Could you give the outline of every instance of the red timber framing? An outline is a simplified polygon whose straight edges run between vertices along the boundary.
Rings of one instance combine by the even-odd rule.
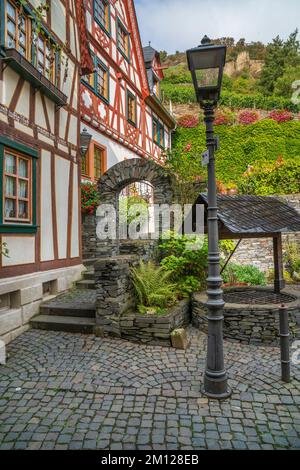
[[[174,126],[174,120],[161,104],[151,101],[151,97],[135,9],[133,0],[109,1],[109,27],[103,27],[94,17],[94,0],[86,0],[87,14],[89,18],[88,37],[90,50],[94,58],[94,65],[97,66],[97,61],[107,68],[109,76],[109,86],[110,92],[108,100],[104,100],[90,85],[87,79],[81,81],[81,117],[83,125],[89,125],[99,133],[120,144],[126,149],[131,151],[138,156],[153,159],[161,163],[162,148],[153,141],[153,132],[152,125],[153,117],[160,120],[168,134]],[[130,37],[129,56],[127,57],[118,46],[118,28],[120,24]],[[136,97],[136,123],[132,123],[128,118],[127,99],[128,93]]]
[[[58,106],[40,92],[30,83],[20,77],[16,79],[15,88],[8,103],[1,100],[0,113],[0,136],[21,146],[35,150],[38,156],[36,160],[36,182],[35,186],[36,200],[36,230],[29,234],[22,231],[22,225],[13,229],[2,228],[0,235],[0,241],[7,240],[11,237],[20,238],[20,247],[27,236],[34,239],[34,262],[23,264],[5,264],[0,255],[0,279],[38,272],[80,265],[81,261],[80,202],[80,192],[78,191],[78,206],[74,202],[74,191],[79,188],[81,179],[79,142],[80,138],[80,69],[85,72],[90,71],[91,63],[91,58],[88,52],[84,57],[80,57],[78,38],[80,34],[79,26],[82,16],[81,6],[83,1],[60,0],[65,12],[66,30],[66,39],[64,46],[69,43],[70,37],[73,37],[73,46],[67,49],[68,59],[73,68],[68,77],[67,103],[62,107]],[[49,241],[53,247],[53,256],[42,258],[42,236],[41,232],[43,215],[41,202],[44,189],[42,185],[42,166],[46,152],[49,159],[49,170],[50,190],[47,194],[50,209],[52,233],[48,233]],[[57,213],[59,206],[56,197],[58,182],[56,164],[58,158],[62,167],[65,163],[68,167],[68,181],[66,181],[66,209],[67,217],[65,227],[66,231],[65,256],[59,256],[59,218]],[[72,234],[72,224],[74,219],[73,208],[78,212],[78,237],[79,251],[74,255],[76,250],[72,250],[77,223]],[[63,43],[51,27],[51,11],[48,11],[43,25],[59,45]],[[0,80],[5,80],[10,66],[0,60]],[[28,106],[28,112],[26,116],[22,115],[22,110]],[[77,168],[77,181],[75,181],[75,168]],[[41,102],[38,107],[38,98]]]

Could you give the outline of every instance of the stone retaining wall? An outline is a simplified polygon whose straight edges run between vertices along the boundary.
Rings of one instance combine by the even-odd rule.
[[[271,304],[263,305],[232,304],[226,303],[224,310],[224,338],[248,344],[271,344],[278,342],[279,328],[279,320],[278,305]],[[198,293],[193,295],[192,304],[192,321],[194,325],[202,331],[207,332],[207,309],[205,305],[207,298],[206,293]],[[282,290],[283,293],[294,295],[297,300],[288,304],[290,317],[290,332],[292,338],[300,339],[300,293],[289,288]]]
[[[182,301],[171,309],[169,314],[163,317],[149,316],[143,316],[134,311],[136,302],[130,271],[131,267],[137,265],[140,257],[131,255],[121,255],[117,257],[99,259],[95,264],[95,278],[97,291],[96,298],[96,334],[99,336],[111,335],[145,343],[171,345],[170,334],[174,329],[184,326],[190,322],[190,314],[189,301]]]
[[[253,265],[265,272],[270,269],[274,269],[273,252],[273,240],[270,238],[261,238],[257,239],[243,239],[236,252],[230,262],[246,265]],[[295,195],[277,196],[279,197],[293,207],[300,213],[300,194]],[[289,234],[283,234],[283,244],[290,242],[296,242],[300,244],[300,233],[291,233]]]
[[[134,255],[138,257],[142,261],[146,262],[152,259],[157,259],[158,255],[158,240],[129,240],[125,241],[120,240],[120,254],[130,255]]]
[[[95,265],[95,280],[97,292],[96,299],[96,322],[97,334],[112,334],[120,337],[121,335],[119,320],[120,316],[129,309],[135,307],[135,297],[130,272],[130,268],[137,265],[139,259],[135,256],[125,255],[115,256],[116,257],[98,259]]]
[[[170,335],[173,330],[188,325],[190,322],[190,304],[189,300],[182,301],[171,309],[169,314],[165,316],[143,316],[137,313],[127,313],[121,316],[120,323],[121,336],[132,341],[138,341],[143,343],[161,345],[171,346],[171,342]]]

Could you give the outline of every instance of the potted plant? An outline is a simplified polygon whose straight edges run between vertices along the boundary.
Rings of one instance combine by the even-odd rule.
[[[257,267],[250,265],[238,265],[230,262],[222,274],[224,283],[223,287],[230,287],[255,286],[262,286],[266,285],[266,278],[264,273],[260,271]]]

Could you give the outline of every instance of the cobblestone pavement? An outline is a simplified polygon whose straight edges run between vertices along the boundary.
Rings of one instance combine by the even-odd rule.
[[[30,330],[12,342],[8,348],[9,358],[6,366],[0,366],[0,449],[7,449],[174,449],[262,449],[285,448],[300,449],[300,368],[294,366],[292,384],[280,383],[279,349],[249,346],[226,342],[225,349],[229,379],[234,392],[230,400],[219,402],[201,397],[199,392],[205,355],[205,336],[192,329],[192,344],[187,352],[155,346],[147,347],[116,339],[103,339],[83,335]]]

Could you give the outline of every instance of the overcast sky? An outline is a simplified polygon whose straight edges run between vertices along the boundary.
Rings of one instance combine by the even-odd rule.
[[[247,42],[256,41],[269,42],[278,34],[284,39],[300,25],[300,0],[135,0],[136,7],[143,45],[145,45],[151,40],[153,47],[159,50],[166,50],[173,54],[176,50],[183,51],[190,47],[198,45],[204,33],[213,38],[227,36],[233,37],[237,40],[243,36]]]

